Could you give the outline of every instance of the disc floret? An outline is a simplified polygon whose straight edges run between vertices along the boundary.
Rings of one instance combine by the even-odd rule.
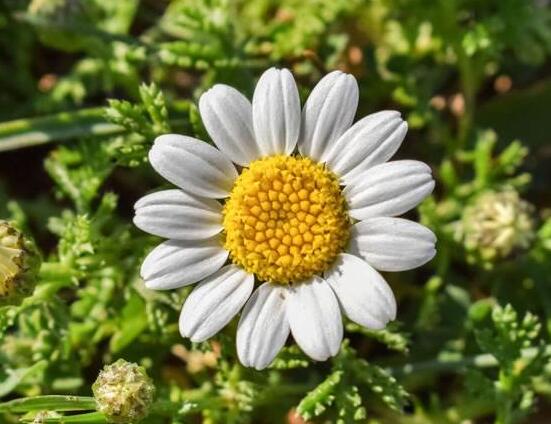
[[[349,222],[344,199],[341,193],[338,177],[322,165],[304,157],[276,155],[254,161],[238,178],[224,209],[225,248],[229,251],[232,261],[264,281],[285,284],[304,280],[327,269],[339,253],[344,250],[349,236]]]

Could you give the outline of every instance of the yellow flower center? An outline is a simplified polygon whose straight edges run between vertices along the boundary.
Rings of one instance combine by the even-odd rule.
[[[279,155],[260,159],[253,162],[239,176],[224,207],[223,222],[225,233],[225,247],[230,253],[231,260],[263,281],[285,284],[302,281],[327,269],[339,253],[343,251],[349,237],[349,221],[345,203],[339,185],[338,178],[321,164],[316,163],[307,158]]]

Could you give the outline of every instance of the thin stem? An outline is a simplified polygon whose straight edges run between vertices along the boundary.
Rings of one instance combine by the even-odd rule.
[[[21,413],[31,411],[47,410],[66,411],[88,410],[92,411],[96,409],[95,399],[91,397],[68,396],[62,395],[48,395],[17,399],[3,403],[0,403],[0,411],[4,412]]]
[[[396,376],[405,376],[420,373],[434,373],[459,372],[466,367],[487,368],[495,367],[499,365],[497,360],[492,354],[481,354],[455,360],[431,360],[408,364],[401,366],[388,368],[389,372]],[[535,347],[522,350],[522,357],[526,359],[532,359],[537,355],[540,349]],[[551,354],[551,345],[546,345],[545,350],[545,354]]]
[[[92,412],[88,413],[73,415],[67,415],[57,418],[52,418],[48,417],[42,418],[41,423],[54,423],[67,424],[71,423],[86,424],[103,424],[107,423],[105,415],[99,412]],[[21,422],[30,422],[35,423],[34,418],[21,418]],[[32,419],[34,421],[29,421]]]

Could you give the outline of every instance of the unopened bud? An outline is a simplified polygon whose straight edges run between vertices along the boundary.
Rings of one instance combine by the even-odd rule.
[[[104,367],[92,387],[93,392],[97,405],[97,409],[104,414],[109,422],[114,423],[133,423],[139,421],[147,416],[154,398],[155,388],[153,382],[148,376],[144,368],[134,363],[130,363],[122,359],[120,359],[112,364]]]
[[[19,304],[22,300],[33,292],[36,284],[36,275],[40,266],[40,260],[39,255],[32,241],[26,237],[12,225],[6,221],[0,221],[0,306],[13,305]]]
[[[467,207],[464,212],[461,227],[464,245],[469,252],[473,253],[484,262],[489,262],[508,257],[514,250],[528,249],[535,237],[533,214],[534,209],[532,205],[521,199],[516,191],[509,189],[501,192],[487,192],[479,196],[473,205]]]

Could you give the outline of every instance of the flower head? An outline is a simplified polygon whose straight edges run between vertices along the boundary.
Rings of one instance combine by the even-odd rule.
[[[134,363],[129,363],[123,359],[119,359],[114,363],[104,367],[92,387],[98,410],[106,416],[109,422],[118,423],[133,423],[139,421],[148,415],[150,407],[154,398],[155,388],[152,381],[148,376],[144,368]]]
[[[497,192],[493,191],[486,192],[477,197],[474,203],[465,209],[461,223],[460,230],[466,249],[483,262],[489,264],[494,260],[506,258],[515,250],[528,248],[535,237],[535,226],[533,218],[533,206],[520,198],[517,192],[511,189]]]
[[[320,81],[301,110],[297,87],[289,70],[270,69],[261,76],[251,101],[230,86],[216,85],[200,97],[199,108],[204,124],[216,147],[186,136],[164,135],[157,138],[149,154],[150,162],[155,170],[178,188],[149,194],[136,203],[135,224],[146,232],[170,239],[153,250],[144,261],[141,272],[147,287],[160,290],[176,288],[199,282],[184,304],[180,319],[180,333],[194,341],[204,341],[218,332],[243,308],[237,331],[237,351],[242,364],[260,369],[270,364],[291,333],[303,351],[315,360],[324,360],[338,352],[343,336],[342,313],[358,324],[375,329],[383,328],[396,315],[396,303],[391,289],[377,270],[397,271],[415,268],[430,260],[435,254],[435,238],[432,232],[419,224],[396,217],[414,207],[433,190],[434,184],[429,166],[417,161],[405,160],[386,163],[399,147],[408,129],[398,112],[384,111],[370,115],[352,125],[358,101],[358,86],[353,76],[338,71],[332,72]]]
[[[33,293],[36,282],[36,273],[40,265],[40,259],[37,251],[32,241],[26,237],[12,225],[6,221],[0,221],[0,306],[11,305],[17,305],[26,297]]]
[[[225,230],[224,246],[230,253],[231,260],[263,281],[286,284],[307,279],[326,270],[345,248],[349,237],[349,218],[341,192],[338,179],[330,170],[308,158],[276,155],[254,161],[237,179],[223,210],[223,226]]]

